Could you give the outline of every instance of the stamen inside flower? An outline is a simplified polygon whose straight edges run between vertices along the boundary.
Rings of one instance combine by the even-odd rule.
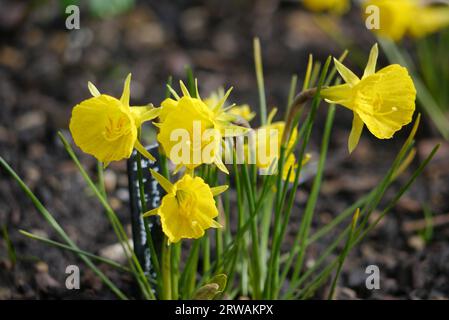
[[[176,197],[178,204],[179,208],[179,212],[184,216],[187,217],[192,214],[192,209],[195,208],[197,201],[195,194],[192,192],[187,191],[178,189],[176,192]]]
[[[106,122],[105,129],[103,133],[104,138],[109,141],[113,141],[116,140],[122,136],[127,134],[130,132],[131,128],[130,121],[129,117],[125,114],[121,114],[117,117],[115,117],[109,116],[107,121]]]

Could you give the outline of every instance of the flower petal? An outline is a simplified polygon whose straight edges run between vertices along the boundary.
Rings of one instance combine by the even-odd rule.
[[[365,67],[363,78],[364,78],[375,73],[376,66],[378,57],[378,45],[377,43],[371,48],[369,59],[366,68]]]
[[[151,106],[140,107],[136,107],[135,106],[131,107],[131,113],[133,114],[136,124],[137,127],[140,127],[144,122],[152,120],[158,117],[161,111],[161,108],[155,108]]]
[[[223,186],[219,186],[211,188],[211,193],[212,191],[213,196],[216,196],[224,192],[228,189],[229,186],[227,185],[221,185]]]
[[[122,95],[120,99],[120,100],[124,106],[129,106],[130,98],[130,87],[131,77],[131,73],[129,73],[125,81]]]
[[[233,89],[233,87],[230,87],[224,95],[217,103],[212,109],[214,112],[220,110],[223,106]]]
[[[155,208],[155,209],[150,210],[144,213],[143,216],[143,217],[147,217],[157,215],[159,210],[159,208]]]
[[[360,80],[353,72],[341,63],[341,62],[334,58],[334,63],[337,70],[346,83],[350,86],[355,86]]]
[[[88,88],[90,92],[93,95],[91,96],[97,97],[101,95],[101,94],[94,84],[92,82],[88,81]]]
[[[221,225],[221,224],[214,220],[211,220],[212,224],[211,227],[214,228],[219,229],[224,227]]]
[[[270,112],[267,118],[267,123],[268,125],[271,124],[278,110],[277,108],[273,108]]]
[[[219,169],[223,172],[227,174],[229,174],[229,172],[228,170],[222,161],[221,157],[217,155],[216,155],[214,159],[214,162],[215,164],[218,168]]]
[[[189,91],[181,79],[180,82],[179,80],[181,90],[184,96],[189,97],[191,97]]]
[[[146,149],[138,140],[137,138],[133,147],[142,155],[152,161],[156,161],[156,160]]]
[[[137,130],[131,115],[124,110],[119,100],[106,95],[101,95],[85,100],[73,108],[69,127],[74,141],[83,151],[96,157],[99,161],[107,163],[114,161],[118,161],[131,155],[137,136]],[[115,126],[119,122],[121,122],[121,132],[117,132]],[[108,130],[113,130],[108,134]]]
[[[388,139],[392,137],[396,131],[400,130],[402,126],[411,122],[413,114],[415,110],[416,90],[413,81],[408,73],[407,69],[398,65],[391,65],[362,80],[357,87],[353,106],[354,111],[358,114],[372,134],[380,139]]]
[[[150,171],[152,175],[158,182],[164,190],[168,193],[172,193],[174,188],[172,183],[167,179],[163,176],[154,170],[150,169]]]
[[[363,130],[364,124],[361,118],[354,112],[353,116],[353,120],[351,132],[349,136],[348,143],[348,147],[349,153],[352,153],[353,151],[356,147],[358,143],[361,136]]]
[[[349,84],[341,84],[343,85],[338,85],[321,89],[320,95],[329,103],[333,103],[342,105],[350,109],[351,109],[351,103],[353,91]]]

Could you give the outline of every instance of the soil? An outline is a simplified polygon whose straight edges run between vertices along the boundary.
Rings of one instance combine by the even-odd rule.
[[[231,98],[235,103],[249,103],[256,110],[258,105],[256,82],[252,57],[252,40],[255,35],[261,38],[268,105],[284,110],[291,76],[297,74],[302,78],[305,71],[308,54],[313,53],[316,59],[324,61],[328,55],[339,55],[342,50],[295,1],[136,1],[135,9],[114,18],[95,18],[81,5],[81,29],[69,31],[65,27],[65,16],[57,1],[24,1],[0,0],[0,154],[20,175],[76,243],[85,250],[96,253],[117,242],[99,203],[92,195],[55,134],[60,130],[69,138],[68,125],[72,106],[88,97],[87,81],[92,81],[101,90],[117,96],[121,93],[122,82],[128,72],[133,73],[132,102],[136,106],[152,102],[157,105],[163,100],[167,78],[181,79],[185,77],[185,65],[191,65],[205,95],[220,86],[234,87]],[[347,259],[338,288],[338,297],[344,299],[449,299],[449,208],[447,179],[449,175],[449,144],[441,140],[429,123],[425,120],[418,133],[417,160],[410,167],[415,168],[438,142],[441,146],[440,150],[423,175],[392,211]],[[114,299],[114,295],[73,255],[26,238],[17,231],[22,229],[55,239],[59,239],[12,179],[2,170],[0,174],[0,225],[5,226],[17,255],[15,266],[8,257],[5,239],[0,239],[0,299]],[[351,113],[340,107],[337,112],[322,191],[313,223],[313,231],[322,226],[357,199],[372,189],[386,172],[410,129],[406,128],[391,141],[378,141],[365,132],[355,153],[348,156],[346,144],[352,118]],[[126,162],[110,164],[106,172],[106,187],[111,204],[128,230],[130,226],[129,201]],[[366,55],[374,40],[362,26],[355,8],[346,18],[334,21],[348,37],[353,37]],[[66,265],[79,265],[82,273],[81,290],[72,291],[65,289]],[[311,187],[309,180],[299,190],[290,235],[297,229],[300,216]],[[100,266],[125,292],[135,296],[132,279],[106,266]],[[368,290],[365,285],[367,265],[378,265],[381,275],[380,290]],[[325,108],[320,108],[310,151],[316,156],[326,114]],[[431,236],[422,237],[425,224],[423,209],[425,204],[436,218]],[[307,259],[310,264],[331,237],[311,246]],[[96,161],[77,150],[82,163],[95,176]],[[410,173],[407,172],[386,196],[387,200]],[[325,298],[325,290],[316,293],[315,298]]]

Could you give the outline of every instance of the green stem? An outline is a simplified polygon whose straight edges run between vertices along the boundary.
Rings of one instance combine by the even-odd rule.
[[[181,245],[182,244],[178,243],[172,245],[173,247],[171,251],[171,274],[172,278],[171,282],[172,288],[172,299],[174,300],[178,300],[179,298],[179,268],[181,249]]]
[[[254,46],[254,54],[255,68],[257,81],[258,89],[260,104],[260,110],[261,124],[265,126],[267,119],[267,110],[265,92],[263,69],[262,57],[260,41],[258,38],[254,38],[253,44]]]
[[[163,282],[162,291],[162,300],[172,300],[172,286],[171,279],[172,281],[171,272],[172,272],[171,265],[171,245],[168,244],[168,239],[164,236],[162,247],[162,284]]]

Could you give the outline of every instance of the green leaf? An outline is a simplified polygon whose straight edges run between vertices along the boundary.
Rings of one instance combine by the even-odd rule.
[[[196,300],[213,300],[213,299],[217,294],[219,290],[219,285],[215,283],[211,283],[203,286],[198,289],[193,299]]]
[[[0,157],[0,166],[14,178],[24,192],[33,203],[36,208],[39,212],[49,224],[55,231],[67,244],[67,245],[75,250],[79,250],[79,249],[72,239],[71,239],[51,214],[40,201],[24,182],[2,157]],[[83,255],[79,255],[80,259],[84,261],[88,267],[90,267],[105,284],[121,299],[127,300],[126,295],[119,289],[115,285],[101,270],[97,268],[89,258]]]
[[[111,0],[107,1],[101,0],[89,0],[89,6],[90,12],[95,16],[103,18],[104,17],[111,17],[119,15],[129,10],[134,7],[135,0]]]
[[[194,300],[212,300],[218,295],[223,292],[226,286],[227,280],[227,276],[224,274],[218,274],[211,279],[210,282],[203,286],[198,289],[194,296]]]
[[[226,287],[227,281],[227,275],[225,274],[219,274],[215,276],[214,276],[210,282],[213,283],[215,283],[219,285],[219,288],[220,292],[223,292]]]

